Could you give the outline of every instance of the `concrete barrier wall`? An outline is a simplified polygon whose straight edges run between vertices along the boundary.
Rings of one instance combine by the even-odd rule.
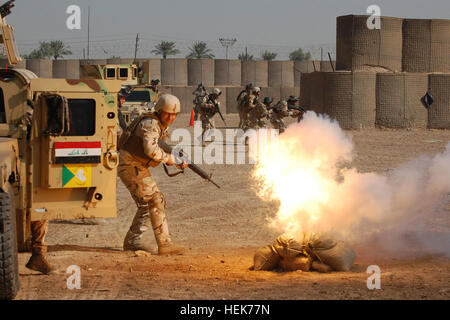
[[[261,87],[268,87],[268,61],[242,61],[241,70],[241,84],[244,85],[251,83],[256,86]]]
[[[427,110],[422,104],[420,98],[427,92],[428,84],[428,75],[424,73],[402,73],[400,74],[378,73],[376,83],[376,125],[381,127],[398,128],[411,128],[415,127],[426,128],[427,124]]]
[[[357,129],[363,127],[374,127],[375,123],[375,118],[376,106],[375,102],[376,74],[371,72],[332,72],[326,74],[324,107],[324,111],[332,118],[336,119],[342,128],[347,129]]]
[[[215,59],[214,62],[214,66],[215,74],[214,72],[215,80],[215,86],[241,86],[241,60],[235,60]]]
[[[227,87],[226,92],[226,103],[227,101],[226,109],[226,113],[237,113],[237,103],[236,99],[240,92],[246,88],[244,87]]]
[[[195,86],[201,83],[205,86],[214,86],[214,59],[188,59],[188,85]]]
[[[437,129],[450,129],[450,72],[445,74],[430,74],[428,79],[429,83],[429,93],[434,97],[434,102],[428,110],[428,128]]]
[[[190,113],[193,108],[193,97],[192,93],[195,89],[195,87],[191,86],[187,86],[185,87],[172,87],[171,90],[171,94],[172,94],[179,98],[181,105],[181,113]]]
[[[336,61],[332,61],[330,62],[329,60],[325,60],[323,61],[319,61],[320,65],[320,71],[323,72],[333,72],[333,70],[336,70]]]
[[[357,70],[364,69],[364,66],[379,66],[394,71],[402,71],[402,27],[403,19],[399,18],[381,17],[381,29],[368,29],[367,24],[368,16],[347,15],[345,16],[337,17],[336,56],[336,66],[337,70]]]
[[[281,87],[280,90],[280,100],[286,100],[292,95],[296,96],[298,98],[300,95],[300,87]]]
[[[403,22],[403,54],[402,63],[403,71],[410,72],[450,72],[450,20],[411,19],[405,19]]]
[[[294,85],[296,86],[300,86],[301,80],[301,75],[304,73],[314,72],[313,71],[312,61],[294,61]]]
[[[188,73],[187,64],[187,59],[161,59],[161,83],[165,85],[188,86],[187,71]]]
[[[80,65],[105,65],[107,64],[107,60],[105,59],[83,59],[85,60],[80,60]]]
[[[35,59],[27,59],[26,62],[26,69],[27,69],[35,73],[38,77],[43,78],[52,78],[53,74],[53,61],[51,60]]]
[[[269,61],[268,66],[268,87],[294,87],[294,61]]]
[[[78,60],[54,60],[53,63],[53,78],[72,79],[79,79],[80,77],[80,61]]]
[[[300,104],[303,108],[308,109],[310,109],[311,103],[311,87],[312,83],[311,78],[312,73],[303,73],[302,75],[301,73],[300,92]]]
[[[16,64],[17,65],[13,66],[10,63],[9,65],[9,61],[6,57],[6,59],[0,59],[0,68],[11,68],[22,69],[26,69],[26,60],[24,59]]]
[[[310,79],[311,83],[310,88],[310,102],[309,109],[317,113],[318,114],[325,113],[325,106],[326,77],[326,73],[322,72],[312,72]]]

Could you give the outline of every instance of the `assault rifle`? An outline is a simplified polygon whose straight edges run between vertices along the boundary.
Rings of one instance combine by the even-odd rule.
[[[218,113],[225,125],[226,127],[227,125],[225,119],[222,114],[219,106],[218,103],[216,103],[212,97],[208,94],[207,97],[208,97],[208,101],[214,104],[214,111]]]
[[[213,174],[209,174],[204,171],[199,167],[196,165],[192,163],[191,163],[187,166],[198,175],[205,180],[214,184],[217,188],[221,187],[215,183],[211,178]],[[158,139],[158,144],[161,149],[165,152],[169,154],[172,154],[173,150],[173,148],[160,139]],[[182,149],[180,149],[177,156],[181,158],[185,158],[186,160],[186,157]],[[166,172],[169,176],[173,176],[183,172],[185,171],[181,171],[174,174],[170,175],[167,170],[165,166],[164,168]]]
[[[291,105],[288,104],[288,110],[295,110],[300,112],[298,118],[297,117],[297,122],[300,122],[302,120],[303,116],[303,115],[306,111],[305,109],[299,106],[300,107],[298,107]]]
[[[11,9],[15,6],[14,1],[16,0],[9,0],[1,6],[0,7],[0,14],[2,18],[6,17],[7,16],[11,13]]]

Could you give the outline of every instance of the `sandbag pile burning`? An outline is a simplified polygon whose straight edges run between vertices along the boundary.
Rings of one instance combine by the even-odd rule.
[[[319,272],[342,271],[349,271],[354,262],[356,256],[355,252],[342,241],[336,241],[327,236],[311,233],[313,234],[303,234],[303,241],[298,241],[286,235],[282,235],[275,240],[273,244],[262,247],[257,251],[254,257],[254,270],[272,270],[277,269],[283,271],[309,271],[314,270]]]
[[[250,139],[250,155],[256,163],[252,176],[258,196],[265,201],[279,203],[279,210],[269,218],[269,226],[282,234],[272,245],[261,248],[255,256],[255,270],[269,270],[274,268],[303,270],[326,269],[344,271],[349,269],[355,258],[355,253],[347,246],[368,241],[375,236],[379,239],[379,244],[392,253],[401,254],[412,246],[405,239],[404,234],[414,234],[421,243],[422,249],[428,253],[441,253],[450,255],[449,247],[445,245],[448,233],[440,234],[428,231],[424,218],[434,213],[447,199],[450,189],[450,142],[445,152],[433,156],[421,156],[384,174],[359,172],[351,164],[355,157],[352,138],[339,127],[338,123],[308,110],[301,123],[290,125],[284,133],[276,137],[262,130]],[[330,261],[328,254],[334,257]]]

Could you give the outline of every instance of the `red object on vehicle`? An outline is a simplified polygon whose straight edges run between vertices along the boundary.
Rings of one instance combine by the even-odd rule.
[[[194,110],[192,110],[191,113],[190,124],[188,125],[193,127],[194,125]]]

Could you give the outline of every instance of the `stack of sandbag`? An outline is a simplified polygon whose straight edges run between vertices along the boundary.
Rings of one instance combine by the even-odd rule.
[[[338,271],[349,271],[355,260],[356,256],[355,252],[342,241],[337,241],[326,235],[322,235],[314,233],[306,233],[301,236],[302,240],[298,241],[292,237],[285,235],[280,236],[274,241],[273,245],[264,246],[257,250],[254,257],[254,270],[271,270],[278,269],[282,271],[308,271],[313,270],[321,272]]]

